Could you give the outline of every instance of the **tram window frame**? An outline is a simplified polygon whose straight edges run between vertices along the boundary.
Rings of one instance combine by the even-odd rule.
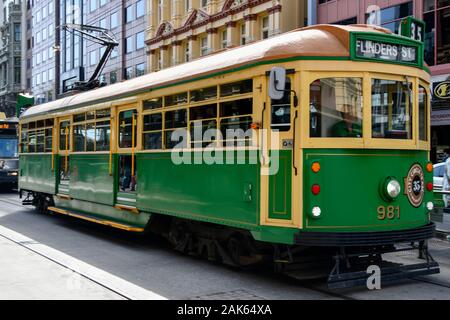
[[[139,117],[139,113],[137,107],[127,109],[119,110],[118,115],[118,119],[116,127],[117,127],[117,145],[119,149],[130,149],[137,148],[138,127]],[[133,118],[135,119],[134,126],[134,145],[133,147],[132,139],[133,133],[133,129],[131,129],[129,139],[130,137],[129,144],[124,144],[123,134],[127,132],[121,132],[128,124],[131,128],[133,125]],[[125,123],[124,127],[121,122],[122,120],[121,115],[127,113],[131,112],[131,117],[125,119],[132,119],[130,124]]]
[[[286,77],[286,86],[283,98],[277,100],[271,99],[271,130],[277,130],[281,132],[288,132],[291,130],[292,122],[292,108],[293,104],[292,85],[293,81],[290,77]],[[289,118],[289,122],[281,122],[287,120],[287,116]],[[280,121],[274,120],[278,117]],[[286,109],[289,111],[286,113]],[[280,110],[282,113],[281,115]]]
[[[253,97],[219,102],[219,123],[220,139],[219,143],[225,147],[249,147],[253,146],[254,142],[254,137],[251,125],[253,122],[253,115],[254,111],[253,102]],[[226,133],[229,127],[225,129],[225,126],[241,125],[243,123],[249,123],[248,129],[244,131],[244,136],[240,137],[235,135],[234,134],[233,139],[227,139],[229,138]],[[241,112],[242,108],[238,107],[238,113],[232,112],[232,114],[222,112],[224,111],[223,107],[227,104],[234,103],[238,103],[241,101],[247,101],[247,105],[250,109],[250,113],[246,112]],[[250,131],[252,136],[247,136],[246,133]],[[225,125],[224,122],[231,120],[230,123]],[[246,118],[250,120],[244,121],[240,121]],[[237,122],[233,123],[234,120],[238,120]]]
[[[428,118],[430,102],[430,97],[429,93],[421,82],[418,87],[418,117],[417,115],[418,121],[418,135],[419,141],[427,142],[429,133],[428,132]],[[423,105],[423,111],[420,110]]]
[[[163,112],[159,112],[143,114],[142,117],[142,146],[143,150],[163,150],[163,139],[164,117]],[[150,118],[159,115],[161,120],[160,124],[159,129],[150,128],[150,130],[146,130],[146,124],[147,122],[146,117]],[[156,137],[158,141],[157,144],[149,142],[149,145],[147,145],[147,139],[151,136]]]
[[[164,118],[163,116],[164,125],[163,144],[165,150],[172,150],[176,148],[176,146],[178,150],[180,146],[183,148],[187,148],[187,136],[189,120],[189,108],[179,108],[181,109],[168,110],[164,112]],[[168,122],[167,115],[173,113],[175,114],[180,112],[185,112],[185,119],[183,124],[183,120],[175,120],[171,119],[172,124]],[[184,130],[184,136],[180,137],[178,141],[172,141],[171,137],[168,137],[169,134],[173,134],[175,132],[183,133],[182,130]],[[176,122],[180,122],[177,125]]]
[[[51,119],[44,119],[36,121],[29,122],[21,125],[21,135],[20,139],[21,147],[21,153],[51,153],[53,149],[53,125],[54,121],[52,117]],[[46,147],[50,144],[50,148]],[[29,142],[34,140],[34,143]],[[34,139],[30,139],[31,136]]]
[[[71,140],[71,120],[67,119],[65,119],[60,121],[59,126],[59,131],[58,135],[59,143],[59,151],[70,151],[72,143]],[[68,130],[68,134],[65,133],[65,130],[63,133],[63,129],[67,128]],[[67,139],[68,143],[68,145],[66,145],[66,136],[68,135]],[[62,127],[62,125],[67,123],[67,126]]]
[[[198,105],[191,107],[189,111],[189,124],[190,144],[192,148],[197,149],[205,148],[215,144],[218,139],[218,124],[219,104],[215,102],[206,104]],[[196,140],[197,130],[197,123],[201,123],[200,124],[202,130],[201,135],[201,140]],[[206,134],[212,138],[208,141],[204,140]],[[214,130],[214,134],[210,134],[213,132],[206,132],[209,130]],[[212,110],[212,114],[207,115],[208,111],[210,114]]]
[[[106,152],[110,150],[111,136],[111,109],[106,108],[104,109],[93,110],[78,114],[73,117],[74,121],[72,123],[73,151],[74,153],[87,152]],[[109,140],[99,139],[98,128],[107,128],[105,137]],[[82,144],[78,143],[77,138],[76,129],[80,130],[81,134]],[[104,141],[101,148],[97,147],[100,141]],[[75,121],[76,118],[80,121]]]
[[[222,98],[226,98],[241,95],[253,93],[253,79],[245,79],[243,80],[237,81],[229,83],[221,84],[219,87],[219,97]],[[229,87],[231,87],[231,90],[228,90]],[[239,87],[239,89],[236,88]]]
[[[364,137],[364,77],[360,76],[329,76],[325,75],[310,82],[309,87],[309,137],[312,139],[345,139],[362,140]],[[332,82],[343,81],[342,90],[349,90],[353,91],[358,90],[360,95],[356,94],[352,97],[339,100],[336,94],[337,87],[335,82],[331,85]],[[324,85],[333,90],[334,97],[332,94],[323,95]],[[324,96],[330,98],[335,97],[328,102],[322,101]],[[359,87],[351,87],[347,84],[355,84]],[[348,126],[348,121],[351,125],[351,132]],[[325,112],[330,111],[330,113]]]
[[[414,132],[415,128],[414,121],[414,103],[415,89],[412,81],[405,79],[395,79],[379,77],[372,77],[370,81],[371,89],[370,103],[371,125],[371,138],[378,140],[396,140],[413,142],[414,137]],[[394,92],[388,92],[383,94],[388,102],[383,106],[374,106],[374,98],[375,94],[381,94],[374,91],[375,81],[385,82],[378,84],[378,86],[387,85],[402,85],[402,92],[400,106],[404,101],[408,106],[410,108],[405,109],[405,117],[409,114],[409,126],[405,123],[405,138],[401,135],[403,130],[399,130],[391,129],[394,125],[390,119],[394,113],[390,114],[390,112],[394,105]],[[385,125],[389,128],[384,135],[381,131],[378,135],[374,130],[376,122],[374,118],[374,109],[375,107],[387,109],[387,114],[388,121]],[[403,88],[406,83],[407,88]],[[382,130],[382,125],[379,126]],[[399,108],[398,104],[396,108]]]

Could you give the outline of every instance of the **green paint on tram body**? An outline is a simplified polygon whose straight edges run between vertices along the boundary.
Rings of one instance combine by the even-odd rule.
[[[261,167],[258,163],[252,165],[249,152],[226,155],[224,161],[236,160],[236,164],[195,164],[194,160],[201,157],[202,153],[190,153],[191,164],[174,164],[170,153],[140,153],[136,155],[137,192],[129,199],[135,199],[139,214],[115,209],[114,205],[121,202],[115,198],[128,194],[118,191],[118,156],[114,155],[113,175],[109,175],[109,154],[71,154],[70,159],[71,177],[68,194],[73,200],[56,199],[55,206],[73,212],[141,228],[145,227],[152,214],[162,214],[249,230],[256,239],[261,241],[292,244],[298,229],[260,225]],[[406,150],[308,149],[304,151],[304,169],[299,168],[299,176],[293,176],[292,151],[282,150],[279,154],[279,172],[269,178],[269,219],[291,220],[294,214],[301,214],[292,211],[292,199],[300,201],[300,195],[292,194],[292,179],[303,179],[303,231],[340,232],[384,231],[415,228],[428,223],[426,203],[433,200],[433,193],[426,191],[424,200],[419,208],[413,207],[404,193],[404,179],[413,165],[419,163],[424,169],[428,161],[428,153],[424,151]],[[59,177],[59,170],[51,171],[51,155],[40,155],[27,154],[20,157],[20,188],[55,195]],[[402,186],[402,193],[396,201],[388,202],[381,196],[380,187],[387,177],[395,177]],[[380,206],[400,208],[400,218],[379,220],[377,211]],[[309,214],[316,205],[322,209],[322,217],[316,220]],[[321,193],[315,197],[310,191],[313,184],[321,185]],[[318,174],[312,172],[311,165],[316,161],[322,165]],[[432,174],[424,171],[426,183],[432,181]],[[64,161],[64,157],[55,157],[55,168],[59,161]]]
[[[400,230],[414,228],[428,224],[429,218],[426,203],[433,200],[433,193],[426,191],[424,199],[419,208],[415,208],[409,201],[405,191],[405,180],[412,166],[418,163],[424,169],[425,183],[433,181],[432,173],[425,172],[428,161],[428,153],[424,151],[406,150],[371,150],[357,149],[351,150],[331,149],[327,150],[313,149],[304,151],[305,174],[304,179],[304,225],[306,230],[330,232],[346,231],[351,232]],[[380,189],[388,177],[394,177],[400,184],[402,188],[400,196],[392,202],[385,200]],[[381,206],[387,209],[390,206],[395,208],[395,216],[391,219],[378,220],[378,208]],[[321,207],[322,215],[319,219],[314,219],[310,213],[315,206]],[[311,191],[311,186],[315,184],[321,185],[321,191],[318,196],[314,196]],[[320,173],[312,173],[311,165],[318,161],[321,165]]]

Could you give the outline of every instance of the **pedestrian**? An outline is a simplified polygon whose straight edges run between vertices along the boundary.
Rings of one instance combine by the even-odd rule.
[[[443,191],[446,192],[450,192],[450,148],[445,150],[445,152],[447,156],[445,161],[445,165],[443,187]],[[449,205],[450,199],[450,195],[446,194],[443,195],[444,206],[446,209]]]

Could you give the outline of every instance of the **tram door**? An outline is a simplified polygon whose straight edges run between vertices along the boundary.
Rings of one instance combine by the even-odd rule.
[[[262,224],[282,226],[289,226],[293,224],[294,219],[292,202],[294,165],[294,154],[295,142],[294,138],[295,126],[295,116],[294,99],[295,95],[293,89],[294,74],[287,74],[286,81],[285,91],[281,93],[280,99],[271,99],[267,94],[265,112],[264,116],[265,120],[264,128],[267,128],[267,145],[269,164],[266,163],[266,170],[262,172],[262,180],[266,186],[262,188],[264,193],[262,197],[263,200],[262,207],[266,209],[261,212],[263,216],[261,220]],[[267,88],[269,89],[271,79],[267,76]]]
[[[70,140],[71,121],[69,117],[64,119],[60,119],[59,124],[58,159],[58,164],[57,168],[58,172],[58,179],[59,183],[58,188],[58,194],[65,195],[69,194],[71,170],[70,169],[70,156],[71,138]]]
[[[117,191],[116,204],[124,205],[134,207],[136,206],[137,176],[137,166],[135,153],[137,145],[137,126],[138,122],[137,109],[130,107],[121,107],[118,112],[117,130],[118,134],[118,147],[117,168],[116,172],[117,176]]]

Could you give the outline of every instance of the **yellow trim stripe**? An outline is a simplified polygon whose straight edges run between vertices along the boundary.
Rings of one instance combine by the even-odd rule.
[[[93,222],[99,224],[108,226],[127,231],[132,232],[143,232],[145,228],[138,228],[106,220],[102,220],[88,217],[73,213],[66,210],[54,207],[49,207],[48,210],[57,213],[64,215],[69,216],[88,221]]]

